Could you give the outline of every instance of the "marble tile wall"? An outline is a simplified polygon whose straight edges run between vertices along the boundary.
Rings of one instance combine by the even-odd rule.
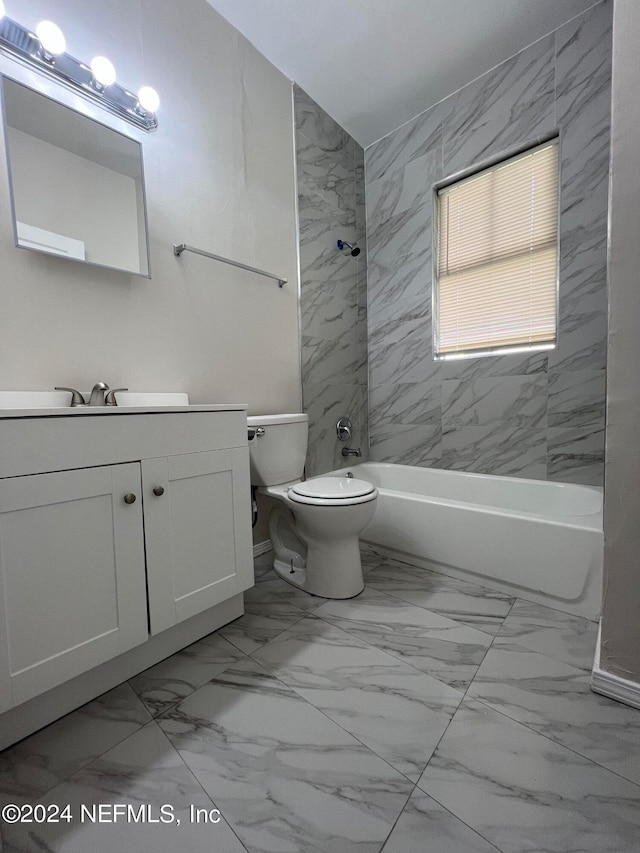
[[[367,418],[367,355],[366,294],[367,288],[364,189],[364,153],[362,148],[327,114],[298,87],[294,85],[300,243],[303,406],[310,419],[309,446],[306,472],[309,477],[344,464],[335,428],[338,418],[346,414],[353,422],[354,434],[349,446],[360,447],[365,459],[368,445]],[[337,239],[358,243],[362,251],[358,258],[337,249]]]
[[[369,419],[371,459],[381,461],[603,485],[607,301],[606,274],[612,1],[605,0],[369,147],[365,153],[368,265]],[[558,128],[561,138],[559,345],[552,353],[490,357],[443,363],[433,361],[431,313],[432,184],[476,163],[529,142]]]

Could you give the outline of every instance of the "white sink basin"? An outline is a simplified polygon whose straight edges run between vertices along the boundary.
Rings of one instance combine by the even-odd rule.
[[[21,409],[59,407],[69,407],[71,396],[68,392],[59,391],[0,391],[0,409]]]
[[[189,406],[189,398],[187,393],[175,392],[126,392],[117,392],[116,397],[119,407],[174,406]]]

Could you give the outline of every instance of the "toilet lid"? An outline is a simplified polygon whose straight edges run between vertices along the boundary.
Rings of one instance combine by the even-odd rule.
[[[375,488],[371,483],[361,480],[343,477],[320,477],[298,483],[290,488],[290,492],[302,497],[349,501],[351,499],[368,495],[374,492]]]

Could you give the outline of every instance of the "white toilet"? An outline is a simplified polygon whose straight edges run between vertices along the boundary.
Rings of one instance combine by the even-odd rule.
[[[364,587],[359,546],[359,535],[373,517],[378,491],[370,482],[346,477],[318,477],[301,482],[305,463],[308,435],[308,416],[303,414],[282,414],[248,417],[251,481],[263,493],[284,503],[273,509],[269,521],[270,535],[275,554],[274,569],[287,582],[317,596],[333,599],[350,598],[360,593]]]

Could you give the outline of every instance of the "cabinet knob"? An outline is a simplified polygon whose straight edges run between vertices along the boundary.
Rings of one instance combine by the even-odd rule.
[[[127,504],[133,504],[136,500],[136,495],[132,493],[129,493],[124,496],[124,502]]]
[[[152,491],[154,495],[159,497],[163,495],[165,490],[164,487],[160,486],[155,486]]]

